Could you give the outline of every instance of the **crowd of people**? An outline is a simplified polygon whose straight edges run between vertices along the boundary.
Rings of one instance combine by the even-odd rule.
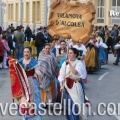
[[[31,95],[30,102],[34,102],[38,104],[42,102],[46,104],[50,101],[51,102],[61,102],[61,93],[64,91],[63,99],[67,100],[65,104],[68,106],[68,100],[70,100],[71,104],[77,103],[84,104],[88,103],[90,106],[90,102],[85,94],[85,85],[87,82],[87,74],[91,74],[96,71],[99,71],[102,65],[109,63],[109,53],[113,53],[116,57],[114,65],[118,65],[120,56],[120,28],[118,25],[114,25],[111,31],[107,26],[103,27],[95,26],[93,32],[92,37],[86,45],[80,43],[76,43],[71,40],[61,38],[57,40],[53,39],[49,34],[46,27],[41,27],[36,31],[32,31],[28,25],[25,31],[23,26],[18,26],[15,30],[12,25],[5,31],[1,30],[0,43],[0,68],[8,68],[9,65],[7,61],[7,57],[10,56],[18,60],[18,64],[20,64],[25,71],[27,77],[30,85]],[[71,110],[71,114],[67,116],[67,120],[73,120],[73,118],[80,120],[80,116],[85,119],[87,116],[86,114],[82,115],[74,115]],[[32,120],[42,119],[41,116],[32,116],[33,118]],[[24,117],[25,120],[29,120],[29,115]],[[74,107],[77,114],[78,109],[78,106]],[[23,96],[19,101],[25,101]],[[72,110],[71,107],[66,109]],[[40,95],[39,93],[40,90]]]

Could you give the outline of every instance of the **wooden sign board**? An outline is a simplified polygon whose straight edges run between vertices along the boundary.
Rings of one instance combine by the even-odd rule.
[[[92,23],[95,17],[95,8],[92,2],[83,3],[75,1],[66,2],[62,0],[53,0],[53,1],[50,6],[49,20],[48,25],[48,31],[51,36],[55,39],[63,38],[66,39],[72,39],[74,43],[75,42],[78,42],[86,44],[88,42],[92,35],[94,25]]]

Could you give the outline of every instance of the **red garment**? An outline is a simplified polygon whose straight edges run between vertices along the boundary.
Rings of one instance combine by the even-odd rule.
[[[1,41],[3,45],[4,51],[8,51],[6,52],[10,51],[10,48],[9,48],[7,40],[2,39],[4,40]]]
[[[11,82],[12,98],[16,99],[18,98],[22,98],[20,97],[25,96],[28,102],[29,102],[30,98],[30,93],[28,89],[28,83],[26,81],[26,77],[25,79],[26,75],[24,73],[26,72],[22,70],[24,70],[20,65],[18,62],[17,64],[13,61],[16,61],[12,58],[10,57],[8,58],[9,60],[9,64],[10,76]],[[28,107],[24,106],[24,107],[18,105],[19,108],[19,112],[23,114],[29,114],[27,115],[31,114],[35,114],[35,110],[34,108],[30,108],[28,105]],[[31,74],[29,73],[34,73],[34,69],[33,69],[29,71],[26,71],[28,76]]]
[[[15,60],[9,57],[9,69],[10,73],[11,85],[12,94],[12,98],[20,98],[23,94],[20,82],[20,79],[16,71],[15,67],[15,63],[13,61]]]
[[[4,54],[4,50],[3,45],[1,40],[0,43],[0,56],[3,56]]]

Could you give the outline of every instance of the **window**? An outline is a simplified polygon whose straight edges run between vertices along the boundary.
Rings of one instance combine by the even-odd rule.
[[[112,0],[112,6],[120,6],[120,0]]]
[[[8,11],[9,9],[8,13],[8,17],[11,22],[13,19],[13,6],[14,8],[13,4],[8,4]]]
[[[37,13],[37,17],[36,21],[40,21],[40,1],[37,1],[37,10],[38,8]]]
[[[38,23],[40,22],[40,17],[41,9],[40,4],[41,6],[40,1],[34,1],[32,5],[32,11],[33,9],[32,14],[32,20],[34,24],[35,22]]]
[[[30,11],[30,6],[29,2],[26,2],[26,21],[29,22],[30,18],[30,13],[29,15]]]
[[[25,14],[25,8],[24,10],[25,5],[23,1],[22,6],[22,11],[23,9],[22,18],[24,22],[25,16],[24,18]]]
[[[10,21],[10,4],[8,4],[8,18]]]
[[[19,11],[19,7],[18,3],[16,3],[15,16],[15,20],[18,21]]]
[[[112,0],[112,7],[111,7],[113,11],[118,12],[120,12],[120,0]],[[111,20],[112,24],[120,24],[120,17],[118,16],[119,17],[115,16],[117,17],[111,17]]]
[[[33,2],[32,7],[32,22],[35,23],[35,2]]]
[[[98,0],[97,13],[97,23],[104,23],[104,0]]]

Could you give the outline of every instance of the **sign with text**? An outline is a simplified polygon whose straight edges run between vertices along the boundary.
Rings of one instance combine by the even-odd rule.
[[[48,29],[50,35],[55,39],[63,38],[68,39],[72,39],[74,43],[75,42],[81,42],[85,44],[86,44],[91,37],[91,36],[93,29],[92,21],[94,20],[95,16],[95,8],[93,4],[94,3],[89,2],[85,3],[81,3],[76,1],[65,2],[62,0],[53,0],[52,4],[51,2],[49,18]]]

